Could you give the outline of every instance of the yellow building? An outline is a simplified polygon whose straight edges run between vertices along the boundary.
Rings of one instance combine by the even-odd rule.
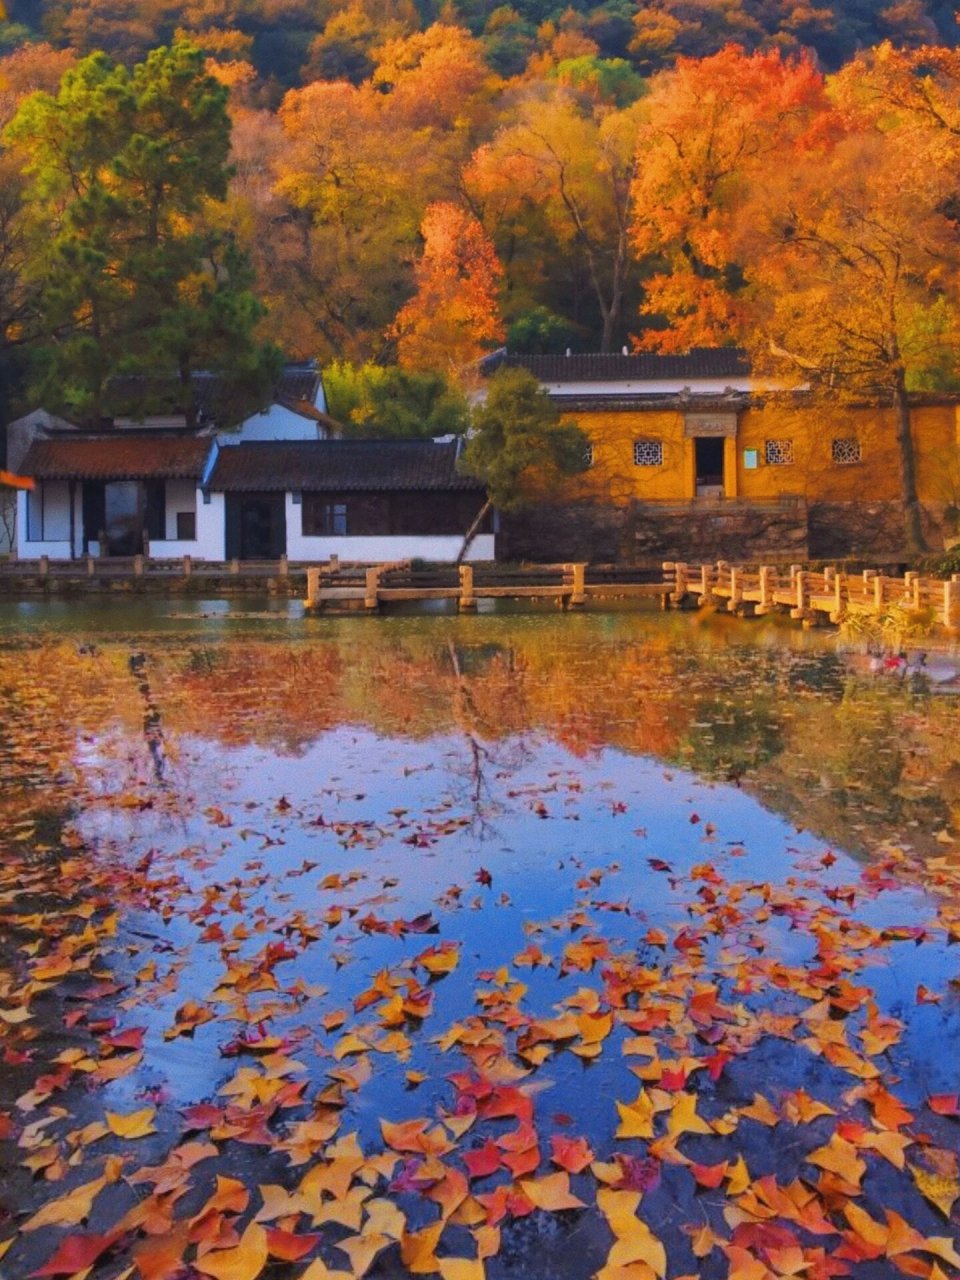
[[[563,499],[582,508],[641,508],[648,524],[659,510],[685,505],[688,525],[699,512],[727,512],[731,536],[736,541],[734,513],[777,506],[794,507],[808,524],[808,553],[893,552],[902,546],[901,480],[893,409],[825,403],[754,379],[741,353],[733,349],[703,349],[683,356],[633,355],[500,356],[506,367],[523,367],[536,376],[566,420],[575,421],[590,438],[590,466],[566,491]],[[956,397],[922,397],[915,402],[912,415],[918,490],[933,544],[940,540],[951,508],[960,506],[960,406]]]

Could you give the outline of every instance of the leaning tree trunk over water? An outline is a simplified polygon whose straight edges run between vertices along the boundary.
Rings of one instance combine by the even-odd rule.
[[[487,515],[492,508],[492,502],[488,496],[464,536],[462,544],[456,559],[456,564],[460,565],[463,561],[473,540]]]

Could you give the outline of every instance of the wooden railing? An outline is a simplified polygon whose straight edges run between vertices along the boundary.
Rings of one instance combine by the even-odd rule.
[[[667,603],[679,606],[692,597],[700,604],[721,603],[730,611],[763,615],[775,609],[789,610],[790,616],[810,623],[824,616],[836,624],[854,612],[880,616],[894,607],[929,618],[947,630],[960,630],[960,574],[947,579],[927,578],[914,571],[894,578],[871,568],[854,574],[830,565],[814,572],[796,564],[785,570],[776,566],[745,567],[721,561],[714,565],[692,565],[682,562],[665,562],[663,566]]]

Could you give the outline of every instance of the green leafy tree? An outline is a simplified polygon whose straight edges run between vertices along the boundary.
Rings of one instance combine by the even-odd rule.
[[[492,507],[505,512],[518,511],[536,497],[547,496],[562,478],[583,472],[587,465],[588,436],[575,424],[561,421],[547,394],[541,389],[536,379],[525,370],[505,369],[492,376],[486,399],[474,412],[471,427],[461,458],[461,469],[484,482],[488,498],[465,536],[459,559],[464,556],[473,537]]]
[[[96,53],[65,73],[56,94],[39,92],[24,101],[6,131],[6,141],[21,158],[27,182],[24,198],[28,228],[26,274],[37,286],[36,336],[38,389],[83,417],[96,420],[104,410],[106,385],[114,373],[174,374],[180,379],[182,408],[192,418],[192,372],[200,366],[226,371],[262,366],[265,378],[273,365],[273,354],[257,348],[252,332],[263,311],[249,289],[250,275],[241,256],[216,226],[216,207],[226,197],[230,135],[226,88],[205,72],[203,54],[183,43],[155,50],[131,72]]]
[[[371,363],[356,365],[340,360],[324,369],[324,384],[329,412],[343,427],[345,435],[370,438],[399,437],[432,437],[450,434],[464,434],[469,422],[469,412],[466,398],[457,388],[450,386],[442,374],[407,370],[394,366],[381,366]]]

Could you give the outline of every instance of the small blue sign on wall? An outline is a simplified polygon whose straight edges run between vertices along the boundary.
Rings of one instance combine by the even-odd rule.
[[[753,470],[758,468],[759,460],[759,451],[756,449],[748,448],[743,450],[743,465],[745,470]]]

